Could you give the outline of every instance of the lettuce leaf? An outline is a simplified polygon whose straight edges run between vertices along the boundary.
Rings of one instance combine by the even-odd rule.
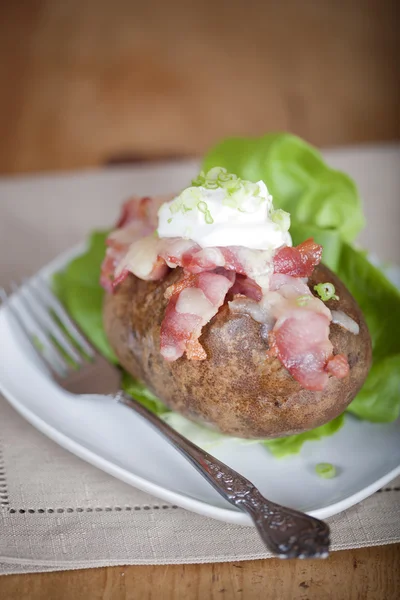
[[[64,270],[54,275],[53,286],[54,291],[68,312],[91,342],[107,359],[114,363],[118,361],[108,341],[104,331],[102,319],[102,310],[104,295],[104,290],[99,284],[101,264],[105,253],[105,242],[108,232],[94,232],[89,239],[87,251],[70,262]]]
[[[360,200],[355,185],[347,175],[329,168],[324,162],[319,152],[300,139],[288,134],[271,134],[260,138],[234,138],[225,140],[211,149],[204,159],[203,168],[207,170],[215,166],[222,166],[241,177],[256,181],[263,179],[274,198],[274,207],[290,211],[292,223],[290,231],[295,245],[311,236],[324,247],[323,262],[335,271],[346,285],[360,306],[370,331],[373,348],[373,364],[363,388],[347,409],[360,418],[375,422],[391,422],[400,415],[400,310],[400,293],[378,268],[372,265],[365,253],[355,249],[351,244],[364,224]]]
[[[243,178],[253,181],[263,180],[273,197],[275,208],[280,208],[290,212],[293,224],[304,224],[323,230],[333,230],[339,232],[341,239],[348,242],[352,242],[364,226],[365,222],[357,189],[352,179],[343,173],[332,169],[325,163],[319,151],[296,136],[283,133],[274,133],[258,138],[232,138],[223,141],[210,150],[204,159],[203,166],[205,171],[215,166],[221,166]]]
[[[347,409],[360,418],[375,422],[390,422],[399,417],[400,413],[400,293],[378,268],[370,263],[364,253],[347,244],[343,244],[338,270],[338,274],[356,299],[364,315],[370,331],[372,342],[373,363],[364,386]]]
[[[342,414],[331,421],[317,428],[300,434],[263,441],[262,444],[266,446],[273,454],[275,457],[280,458],[292,454],[298,453],[305,442],[310,441],[317,441],[327,436],[330,436],[337,432],[344,424],[344,414]]]
[[[121,384],[122,389],[141,403],[150,411],[160,416],[161,415],[172,412],[143,384],[139,381],[135,379],[129,374],[127,372],[123,372]]]

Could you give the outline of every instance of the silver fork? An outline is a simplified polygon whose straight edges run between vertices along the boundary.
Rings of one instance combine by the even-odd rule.
[[[11,300],[0,287],[0,298],[47,368],[52,378],[63,388],[73,394],[97,394],[107,395],[132,409],[142,417],[184,456],[224,499],[250,516],[267,548],[281,558],[324,558],[328,556],[330,542],[328,525],[320,520],[298,511],[267,500],[249,480],[185,438],[132,397],[120,390],[121,372],[107,361],[90,343],[42,279],[28,281],[20,290],[16,284],[12,285],[13,292],[19,292]]]

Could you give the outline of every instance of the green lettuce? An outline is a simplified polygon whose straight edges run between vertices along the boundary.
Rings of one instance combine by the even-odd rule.
[[[381,271],[370,263],[365,252],[357,250],[351,245],[364,224],[361,204],[354,182],[346,175],[327,166],[319,152],[297,137],[287,134],[272,134],[259,138],[234,138],[225,140],[211,149],[204,159],[203,169],[207,170],[215,166],[222,166],[241,177],[254,181],[263,180],[272,194],[275,208],[281,208],[291,213],[291,232],[295,245],[311,236],[324,247],[323,261],[335,271],[356,299],[362,310],[371,334],[373,350],[373,364],[363,388],[347,409],[360,418],[375,422],[391,422],[400,415],[400,306],[400,293]]]
[[[146,386],[126,372],[123,372],[121,384],[122,389],[128,394],[134,397],[150,411],[160,416],[161,415],[171,412]]]
[[[82,331],[97,349],[109,360],[114,363],[118,361],[106,337],[102,321],[102,309],[105,290],[99,285],[101,264],[104,257],[107,232],[94,232],[89,239],[87,250],[80,256],[71,261],[64,270],[54,275],[53,282],[54,291],[69,313],[79,326]]]
[[[318,151],[299,138],[289,134],[274,133],[258,138],[232,138],[223,141],[210,150],[203,160],[204,172],[215,166],[221,166],[243,178],[252,181],[264,180],[273,197],[275,208],[281,208],[291,214],[291,232],[295,245],[311,236],[324,247],[324,262],[334,270],[337,266],[340,252],[339,248],[341,240],[351,242],[363,227],[365,222],[357,189],[353,181],[345,174],[328,167]]]
[[[271,451],[275,457],[279,458],[284,457],[290,454],[298,453],[303,445],[306,441],[318,441],[324,437],[332,435],[338,431],[344,425],[344,414],[342,414],[331,421],[321,426],[309,431],[296,435],[295,435],[263,441],[262,444],[266,446]]]
[[[391,422],[398,418],[400,413],[400,293],[381,271],[369,262],[364,253],[345,243],[342,248],[339,266],[337,271],[339,276],[349,289],[357,301],[364,315],[371,335],[373,363],[364,386],[348,408],[350,412],[361,418],[374,422]]]

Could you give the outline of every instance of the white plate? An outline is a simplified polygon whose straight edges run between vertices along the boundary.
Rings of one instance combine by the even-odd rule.
[[[0,309],[0,389],[17,411],[47,436],[88,462],[140,489],[195,512],[233,523],[250,524],[248,517],[225,502],[180,455],[129,409],[103,401],[73,399],[55,386],[47,377],[29,346],[24,341],[4,309]],[[54,253],[54,248],[61,248],[72,235],[78,240],[91,228],[104,226],[112,220],[120,200],[131,193],[159,193],[181,188],[196,172],[198,165],[193,160],[161,166],[139,167],[71,175],[0,180],[0,205],[6,208],[7,226],[0,229],[4,252],[0,257],[1,272],[13,277],[21,262],[28,273],[34,262]],[[278,460],[258,445],[242,446],[227,441],[213,450],[215,455],[251,479],[268,498],[324,518],[343,510],[367,497],[400,473],[400,421],[387,425],[375,425],[348,417],[344,428],[336,434],[319,442],[307,442],[299,455]],[[399,213],[400,173],[399,168],[400,146],[389,146],[334,150],[325,154],[332,167],[345,169],[358,183],[364,202],[368,225],[360,241],[381,257],[398,261],[400,248],[397,228]],[[313,469],[318,462],[332,462],[338,467],[338,476],[331,480],[318,479]],[[48,277],[72,257],[70,252],[43,270]],[[31,256],[15,240],[17,233],[29,238],[35,249]],[[47,222],[43,223],[43,214],[47,214]],[[383,212],[381,197],[386,201]]]
[[[224,501],[180,455],[175,451],[135,413],[122,405],[116,405],[107,399],[82,399],[72,397],[58,387],[50,380],[37,357],[21,334],[8,309],[3,307],[0,311],[0,389],[17,411],[38,429],[54,441],[88,462],[133,486],[187,509],[228,522],[247,525],[251,524],[249,518]],[[362,500],[400,473],[400,421],[387,425],[378,425],[360,421],[348,416],[344,427],[334,436],[318,442],[307,442],[299,455],[276,460],[260,445],[245,445],[229,440],[213,449],[215,455],[254,482],[265,496],[277,502],[305,511],[322,518],[335,514]],[[339,473],[334,479],[326,480],[317,477],[313,468],[320,462],[334,463]],[[48,278],[73,256],[74,251],[61,257],[41,271]]]

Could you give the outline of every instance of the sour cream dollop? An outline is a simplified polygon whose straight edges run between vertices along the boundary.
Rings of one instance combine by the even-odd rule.
[[[289,214],[281,210],[274,210],[272,199],[264,182],[260,181],[256,183],[240,179],[217,166],[206,174],[201,173],[197,179],[177,197],[161,206],[158,213],[158,237],[163,238],[184,238],[193,240],[203,248],[214,247],[242,246],[250,249],[273,250],[283,245],[293,245],[289,232],[290,222]]]

